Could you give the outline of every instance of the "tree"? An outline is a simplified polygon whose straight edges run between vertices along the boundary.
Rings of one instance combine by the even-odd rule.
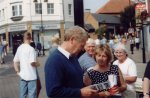
[[[131,5],[127,7],[126,7],[123,12],[121,12],[120,18],[121,24],[123,28],[123,31],[126,32],[129,30],[127,29],[131,27],[135,29],[136,25],[135,11],[135,5]]]
[[[101,39],[103,35],[104,37],[106,35],[107,27],[105,24],[103,24],[101,25],[100,26],[95,32],[98,36],[99,39]]]

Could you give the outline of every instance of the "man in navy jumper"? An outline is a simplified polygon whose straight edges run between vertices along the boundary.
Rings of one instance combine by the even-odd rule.
[[[84,29],[78,26],[74,26],[65,31],[64,42],[52,53],[49,56],[46,62],[45,67],[45,74],[46,88],[47,96],[51,98],[56,98],[60,97],[67,98],[76,97],[74,98],[87,97],[94,96],[97,94],[97,90],[94,90],[89,87],[82,87],[84,86],[83,81],[83,73],[81,68],[76,57],[81,50],[83,49],[87,39],[87,34]]]

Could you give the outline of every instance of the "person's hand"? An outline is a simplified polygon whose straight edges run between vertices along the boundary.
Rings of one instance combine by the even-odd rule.
[[[19,77],[19,71],[18,71],[16,73]]]
[[[104,92],[99,92],[98,95],[100,97],[107,97],[111,96],[110,92],[106,91],[102,91]]]
[[[88,86],[89,87],[85,87],[81,89],[80,88],[81,94],[81,96],[84,97],[97,96],[98,96],[98,90],[95,90]]]
[[[109,91],[111,95],[114,95],[119,93],[119,87],[117,86],[115,86],[111,88],[110,87]]]

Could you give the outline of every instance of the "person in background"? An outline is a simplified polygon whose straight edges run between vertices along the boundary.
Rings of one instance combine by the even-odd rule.
[[[4,62],[4,47],[5,47],[0,41],[0,64],[3,64]]]
[[[133,36],[130,36],[130,46],[131,54],[134,54],[134,48],[135,44]]]
[[[114,53],[117,58],[117,60],[113,62],[113,65],[118,65],[118,66],[120,69],[123,75],[124,79],[127,84],[127,90],[123,92],[123,98],[136,98],[135,86],[134,84],[137,78],[137,72],[136,65],[134,61],[128,57],[127,51],[124,44],[120,43],[118,43],[115,47],[115,51]]]
[[[139,37],[135,37],[135,41],[136,49],[139,50],[140,41]]]
[[[143,78],[143,98],[150,98],[150,60],[147,64]]]
[[[13,60],[14,62],[14,68],[17,74],[20,78],[20,98],[26,98],[28,94],[29,98],[36,98],[37,92],[36,93],[37,89],[37,83],[36,85],[37,80],[36,65],[37,67],[36,60],[36,54],[35,50],[31,45],[30,47],[30,42],[32,38],[31,37],[31,33],[27,32],[25,32],[24,35],[23,40],[24,38],[24,43],[19,46]]]
[[[104,35],[101,40],[101,44],[105,45],[107,42],[107,40]]]
[[[51,39],[52,47],[51,45],[50,53],[52,53],[56,48],[57,50],[58,45],[59,47],[60,42],[60,38],[57,36],[53,36]]]
[[[37,46],[36,44],[37,53],[38,51],[38,56],[42,55],[41,54],[42,46],[40,42],[38,40]]]
[[[86,40],[85,51],[86,51],[83,55],[82,54],[78,60],[81,67],[84,73],[88,70],[87,69],[96,65],[96,62],[94,58],[95,50],[94,52],[95,48],[95,42],[92,38],[88,38],[87,42]]]
[[[7,55],[7,51],[8,41],[7,43],[6,39],[3,39],[2,43],[4,46],[4,53],[5,57]]]
[[[97,64],[93,67],[89,68],[85,76],[84,77],[84,83],[86,86],[99,84],[101,84],[99,83],[104,84],[108,83],[109,85],[108,81],[111,82],[113,82],[109,80],[110,75],[111,76],[115,76],[112,78],[116,78],[114,79],[113,79],[115,83],[115,86],[111,90],[113,91],[109,91],[110,87],[106,88],[108,87],[103,88],[98,91],[100,91],[99,96],[100,94],[99,98],[105,98],[103,97],[108,98],[106,97],[113,98],[121,98],[121,94],[119,93],[122,93],[126,88],[126,84],[124,80],[121,72],[117,65],[111,65],[112,55],[112,53],[110,48],[107,44],[103,45],[100,45],[98,48],[97,46],[95,52],[96,50],[95,56]]]
[[[95,39],[95,43],[96,47],[100,45],[100,40],[99,39]]]
[[[49,56],[45,64],[45,76],[46,92],[48,97],[51,98],[75,98],[88,97],[92,96],[97,95],[97,90],[93,90],[92,88],[88,87],[84,87],[83,80],[83,73],[77,58],[78,53],[83,49],[85,45],[88,38],[86,31],[82,28],[78,26],[73,26],[65,31],[64,40],[62,44],[52,53]]]
[[[121,38],[121,43],[125,45],[127,44],[127,39],[124,37]]]

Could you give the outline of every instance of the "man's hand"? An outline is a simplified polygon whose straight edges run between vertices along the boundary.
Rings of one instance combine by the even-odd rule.
[[[81,94],[81,96],[84,97],[97,96],[98,96],[98,90],[95,90],[88,86],[89,87],[85,87],[81,89],[80,88]]]

